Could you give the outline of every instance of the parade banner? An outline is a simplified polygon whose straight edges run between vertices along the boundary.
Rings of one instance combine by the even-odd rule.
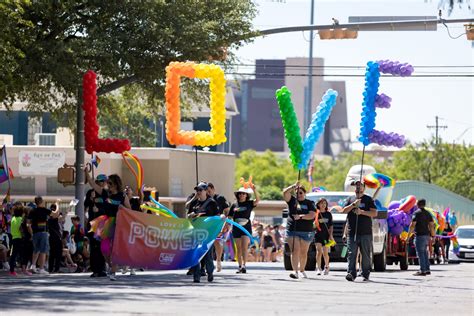
[[[112,252],[112,262],[119,265],[164,270],[185,269],[196,265],[212,245],[217,236],[221,231],[225,221],[218,216],[197,218],[192,220],[153,215],[121,209],[118,213]]]

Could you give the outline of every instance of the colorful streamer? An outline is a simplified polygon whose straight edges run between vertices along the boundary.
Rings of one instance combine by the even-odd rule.
[[[174,212],[169,209],[164,205],[157,201],[151,196],[150,195],[150,200],[161,209],[167,212],[171,217],[178,218],[178,217]]]
[[[134,155],[127,151],[122,152],[122,157],[125,163],[129,169],[135,177],[137,186],[136,191],[137,189],[137,194],[140,194],[140,190],[142,189],[143,185],[143,180],[144,176],[143,169],[141,162],[138,157]],[[130,158],[135,164],[137,171],[131,166],[127,159],[128,158]]]

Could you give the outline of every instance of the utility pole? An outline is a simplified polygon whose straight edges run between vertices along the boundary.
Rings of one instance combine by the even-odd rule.
[[[82,99],[82,86],[78,88],[77,105],[76,138],[75,145],[76,153],[76,157],[75,170],[76,168],[75,198],[78,202],[75,208],[76,215],[80,217],[80,222],[84,225],[85,221],[84,208],[84,201],[85,195],[84,191],[85,187],[84,183],[85,179],[84,168],[85,162],[85,158],[84,121],[84,113],[82,107],[83,100]]]
[[[435,137],[436,145],[440,144],[439,143],[439,129],[445,129],[449,127],[446,125],[439,125],[439,117],[437,116],[435,116],[435,125],[427,125],[427,128],[430,129],[435,129]]]
[[[304,109],[304,132],[308,129],[311,122],[312,94],[312,87],[313,59],[313,30],[310,30],[309,48],[308,75],[308,84],[306,105]],[[310,25],[314,25],[314,0],[311,0],[310,24]]]

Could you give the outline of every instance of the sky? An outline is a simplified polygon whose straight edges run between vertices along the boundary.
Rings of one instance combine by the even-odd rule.
[[[447,125],[448,129],[440,130],[440,135],[444,142],[474,144],[474,78],[397,78],[381,78],[379,92],[392,96],[392,108],[378,110],[376,129],[403,134],[413,143],[418,143],[433,136],[435,131],[425,126],[435,124],[435,116],[440,116],[439,125]],[[316,33],[313,48],[313,57],[323,57],[325,65],[364,66],[369,60],[389,59],[412,64],[418,74],[436,71],[474,74],[474,48],[464,35],[455,40],[449,37],[444,25],[438,25],[438,30],[429,32],[359,32],[357,40],[320,40]],[[315,0],[315,25],[331,24],[333,17],[338,19],[341,24],[348,23],[348,16],[438,16],[438,0],[360,0]],[[254,42],[239,49],[236,53],[242,64],[253,64],[256,59],[284,59],[288,57],[309,57],[309,32],[293,32],[257,38]],[[256,4],[259,12],[254,21],[254,28],[260,30],[287,26],[310,25],[310,0],[257,0]],[[364,81],[363,77],[351,78],[325,77],[325,80],[346,80],[348,119],[352,141],[358,136]],[[461,18],[474,18],[474,14],[466,9],[462,10],[456,7],[450,17],[445,10],[443,14],[444,19]],[[448,24],[452,37],[465,33],[462,24]],[[470,66],[470,67],[445,69],[417,68],[416,66],[455,66]],[[364,69],[350,72],[364,74]],[[336,73],[336,70],[325,70],[325,73]],[[241,72],[250,72],[248,68]]]

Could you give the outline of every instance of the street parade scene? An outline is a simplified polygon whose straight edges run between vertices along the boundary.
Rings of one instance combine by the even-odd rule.
[[[0,3],[1,46],[0,120],[0,315],[111,315],[199,315],[203,314],[324,315],[474,315],[474,9],[468,1],[322,0],[84,1],[4,1]]]

